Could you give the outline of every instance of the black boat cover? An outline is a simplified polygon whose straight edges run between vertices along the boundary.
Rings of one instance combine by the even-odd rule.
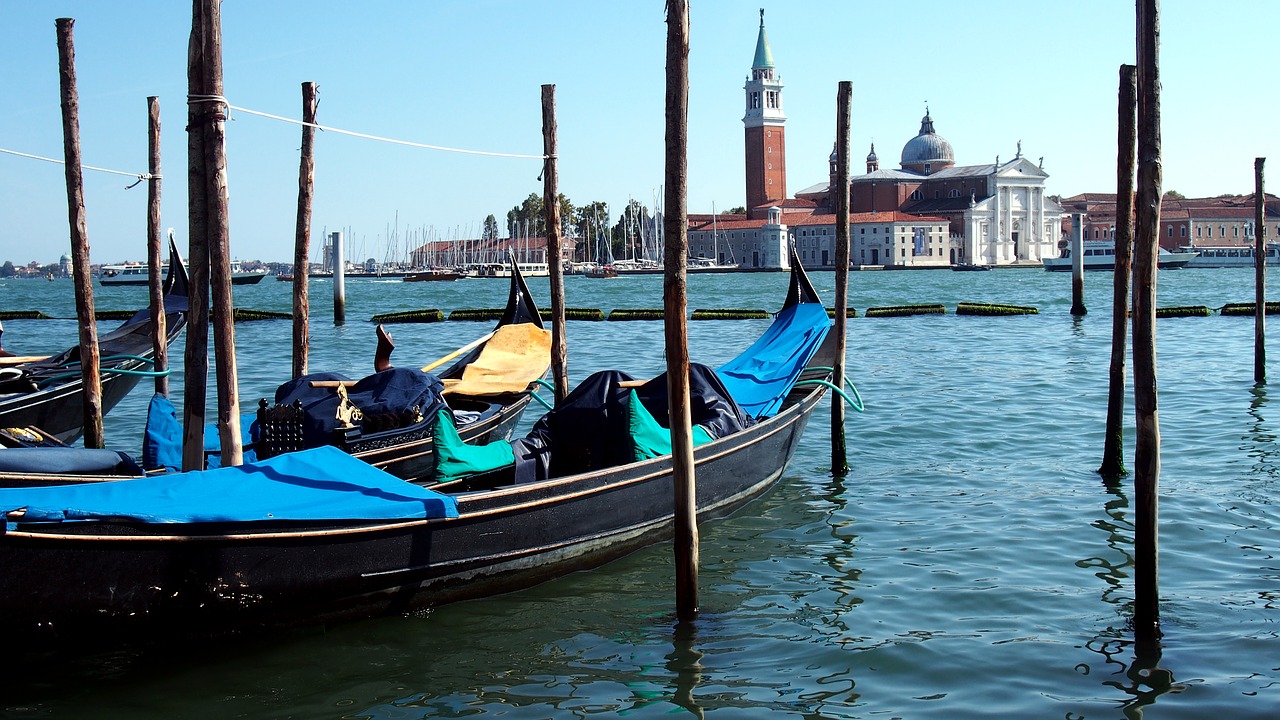
[[[437,411],[445,405],[441,396],[443,385],[438,377],[415,368],[394,367],[363,378],[348,390],[348,398],[366,417],[412,413],[416,410],[424,418],[434,417]],[[332,444],[335,436],[334,431],[342,425],[336,415],[341,400],[333,387],[311,387],[311,381],[349,380],[339,373],[313,373],[279,385],[275,396],[276,404],[287,405],[300,402],[305,413],[304,430],[304,446],[309,447]]]
[[[526,437],[510,441],[515,457],[517,483],[592,471],[634,462],[637,458],[636,438],[633,432],[633,412],[628,403],[633,391],[645,410],[664,428],[669,428],[666,373],[660,375],[633,389],[619,384],[632,381],[632,377],[620,371],[600,371],[588,377],[566,397],[565,401],[541,418]],[[714,370],[704,365],[690,363],[691,418],[694,425],[704,428],[707,439],[724,438],[756,422],[734,402]]]

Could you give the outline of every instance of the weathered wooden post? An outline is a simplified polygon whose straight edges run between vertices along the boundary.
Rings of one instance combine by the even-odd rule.
[[[843,388],[845,380],[845,361],[847,337],[847,308],[850,237],[849,177],[850,173],[849,150],[851,123],[851,103],[852,85],[850,81],[839,81],[838,86],[837,109],[837,136],[836,140],[837,168],[835,271],[834,326],[836,350],[833,372],[833,382]],[[845,406],[833,395],[831,405],[832,409],[831,428],[832,472],[835,476],[848,473],[845,427]]]
[[[1153,646],[1160,635],[1158,597],[1158,492],[1161,461],[1157,387],[1155,322],[1159,228],[1162,193],[1159,56],[1159,0],[1137,0],[1137,48],[1138,70],[1137,139],[1138,173],[1137,185],[1133,309],[1133,349],[1136,427],[1135,474],[1135,610],[1134,625],[1137,644],[1145,649]]]
[[[555,108],[555,84],[543,84],[541,88],[544,152],[544,208],[547,258],[550,280],[550,297],[553,327],[551,353],[551,363],[557,404],[564,400],[568,393],[564,289],[561,250],[561,218],[558,188],[557,131]]]
[[[314,141],[317,104],[316,82],[304,82],[302,86],[302,105],[303,119],[294,261],[293,267],[292,308],[292,376],[296,378],[306,374],[308,367],[309,339],[309,262],[312,204],[314,185]]]
[[[1136,90],[1136,66],[1121,64],[1118,97],[1117,168],[1117,195],[1115,229],[1115,265],[1113,291],[1112,347],[1109,374],[1109,388],[1103,460],[1098,472],[1105,479],[1119,478],[1126,473],[1123,456],[1123,427],[1125,398],[1128,315],[1131,284],[1133,241],[1133,202]]]
[[[59,68],[69,226],[81,360],[83,431],[83,445],[87,448],[103,448],[105,443],[102,418],[101,378],[100,361],[90,269],[90,259],[83,191],[73,30],[74,18],[60,18],[55,21],[59,56]]]
[[[189,100],[192,109],[188,127],[195,145],[188,150],[198,150],[199,161],[192,152],[188,163],[200,163],[191,167],[189,197],[196,201],[190,212],[194,231],[197,221],[207,257],[209,289],[212,300],[218,409],[217,425],[221,443],[221,462],[225,466],[242,464],[242,455],[231,284],[228,218],[228,195],[225,144],[225,120],[223,88],[220,0],[194,0],[192,38],[189,47]],[[203,427],[193,428],[188,425],[184,432],[184,469],[197,467],[195,442],[200,441],[199,466],[203,466]],[[192,295],[200,296],[206,290],[192,283]],[[193,312],[190,325],[202,322]],[[188,359],[192,355],[189,328]],[[204,386],[202,382],[198,389],[203,397]]]
[[[696,617],[698,610],[698,570],[699,544],[690,403],[687,309],[687,210],[686,205],[689,24],[689,5],[687,0],[668,0],[667,8],[665,147],[664,232],[666,243],[664,253],[664,322],[671,432],[674,499],[674,540],[677,618],[687,620]]]
[[[1088,313],[1084,301],[1083,231],[1083,215],[1079,213],[1073,213],[1071,217],[1072,229],[1070,241],[1070,251],[1072,262],[1072,302],[1071,315],[1078,317]]]
[[[148,264],[151,314],[150,322],[153,339],[153,370],[157,373],[154,383],[154,392],[159,395],[169,396],[169,380],[164,371],[168,369],[167,336],[167,322],[164,303],[162,269],[161,194],[160,109],[158,97],[152,96],[147,98],[149,123],[148,202],[147,228],[148,250]]]
[[[334,324],[340,326],[345,324],[345,285],[344,242],[343,231],[336,231],[330,234],[331,246],[331,259],[333,290],[333,304]]]
[[[206,226],[209,220],[204,195],[205,158],[203,128],[211,116],[220,116],[223,110],[214,98],[203,97],[207,88],[203,63],[204,11],[201,0],[193,0],[192,28],[189,43],[188,76],[189,89],[188,106],[188,251],[187,255],[189,282],[188,317],[184,354],[183,471],[204,469],[204,428],[206,412],[208,371],[209,298],[209,253]]]
[[[1265,320],[1266,298],[1265,285],[1266,241],[1264,178],[1264,170],[1265,158],[1255,158],[1255,318],[1254,379],[1256,383],[1266,383]]]

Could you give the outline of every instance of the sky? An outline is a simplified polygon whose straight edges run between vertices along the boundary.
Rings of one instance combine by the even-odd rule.
[[[883,168],[897,167],[902,146],[917,133],[926,108],[962,166],[1013,158],[1020,140],[1025,157],[1044,164],[1049,194],[1115,191],[1117,68],[1134,60],[1134,3],[1121,0],[1079,0],[1075,2],[803,0],[784,2],[691,0],[688,212],[722,211],[744,204],[743,89],[753,59],[762,6],[777,73],[783,84],[789,195],[826,179],[835,135],[837,86],[846,79],[853,85],[851,155],[855,174],[873,141]],[[615,217],[631,198],[653,208],[664,186],[665,7],[661,0],[555,0],[540,3],[491,0],[223,1],[225,95],[235,107],[300,118],[302,82],[317,82],[321,125],[411,142],[496,153],[538,155],[542,153],[541,85],[555,84],[560,192],[577,205],[606,201]],[[159,96],[162,116],[162,222],[186,244],[186,56],[191,4],[180,0],[0,0],[0,149],[59,159],[63,158],[55,18],[73,17],[83,164],[137,174],[147,170],[147,96]],[[1280,157],[1274,123],[1280,107],[1268,51],[1280,9],[1273,0],[1165,0],[1160,11],[1164,188],[1191,197],[1253,192],[1255,157]],[[477,237],[488,214],[499,219],[531,193],[542,195],[541,161],[404,147],[332,133],[317,133],[312,257],[324,232],[345,231],[349,258],[396,259],[423,240]],[[227,128],[231,253],[235,259],[289,262],[293,258],[301,129],[297,125],[234,112]],[[53,263],[70,248],[64,171],[61,165],[0,153],[0,261]],[[88,237],[94,264],[145,259],[146,187],[120,175],[84,172]]]

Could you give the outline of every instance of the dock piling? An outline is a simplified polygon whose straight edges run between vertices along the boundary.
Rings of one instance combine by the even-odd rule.
[[[847,308],[850,243],[850,207],[849,188],[850,176],[849,147],[851,127],[851,105],[852,81],[839,81],[837,97],[837,185],[840,190],[836,196],[835,294],[834,308]],[[838,476],[849,472],[845,430],[845,408],[843,403],[833,396],[832,401],[831,431],[832,473]],[[845,361],[847,337],[847,311],[834,318],[834,327],[836,350],[833,366],[833,383],[838,387],[845,386]]]
[[[292,292],[292,377],[297,378],[307,374],[309,350],[309,263],[312,205],[314,186],[314,143],[317,102],[317,85],[313,82],[305,82],[301,84],[303,124],[300,157],[299,188],[295,237]]]
[[[1265,320],[1266,294],[1265,287],[1266,243],[1264,176],[1265,158],[1255,158],[1255,284],[1254,379],[1255,383],[1266,383]]]
[[[551,366],[554,383],[556,404],[562,403],[568,392],[564,288],[561,252],[561,218],[558,187],[557,133],[555,107],[555,84],[545,84],[541,87],[544,151],[544,195],[543,200],[546,230],[546,258],[548,265],[553,329],[551,351]]]
[[[1138,0],[1137,5],[1137,197],[1135,205],[1135,245],[1133,311],[1133,352],[1136,420],[1134,565],[1135,577],[1134,629],[1139,654],[1156,651],[1160,634],[1158,582],[1158,513],[1159,475],[1161,466],[1156,363],[1156,287],[1162,180],[1159,59],[1159,0]]]
[[[162,269],[161,196],[160,109],[158,96],[147,97],[148,109],[148,203],[147,227],[151,333],[153,338],[153,370],[157,373],[154,383],[154,392],[158,395],[169,396],[169,378],[164,371],[168,369],[167,334],[167,322],[164,303]]]
[[[69,225],[81,361],[83,421],[83,445],[87,448],[103,448],[105,443],[103,430],[100,362],[90,271],[90,259],[83,191],[74,44],[73,34],[74,18],[60,18],[55,21],[58,43],[60,88]]]
[[[667,7],[665,147],[664,230],[666,241],[664,256],[664,323],[671,433],[674,499],[674,545],[676,573],[676,616],[682,621],[695,619],[699,609],[698,589],[699,542],[690,401],[687,309],[687,136],[689,32],[689,0],[669,0]]]
[[[1109,387],[1103,459],[1098,472],[1105,479],[1114,479],[1126,474],[1123,456],[1123,427],[1125,400],[1127,337],[1133,249],[1133,207],[1136,94],[1136,66],[1121,64],[1118,95],[1117,182],[1115,265],[1113,289],[1112,344],[1109,372]]]

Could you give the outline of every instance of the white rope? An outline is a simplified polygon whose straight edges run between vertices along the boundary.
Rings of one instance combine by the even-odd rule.
[[[137,178],[138,181],[127,187],[132,187],[143,181],[153,179],[160,179],[163,177],[159,174],[141,173],[141,174],[83,165],[81,165],[82,170],[88,170],[131,177]],[[8,154],[52,163],[65,165],[65,160],[44,157],[26,153],[0,148],[0,153],[4,153]]]
[[[464,149],[441,146],[394,139],[331,127],[267,113],[227,104],[227,109],[303,126],[309,126],[324,131],[399,145],[449,152],[498,157],[533,159],[547,160],[546,155],[516,154]],[[213,97],[205,97],[199,101],[214,101]]]

